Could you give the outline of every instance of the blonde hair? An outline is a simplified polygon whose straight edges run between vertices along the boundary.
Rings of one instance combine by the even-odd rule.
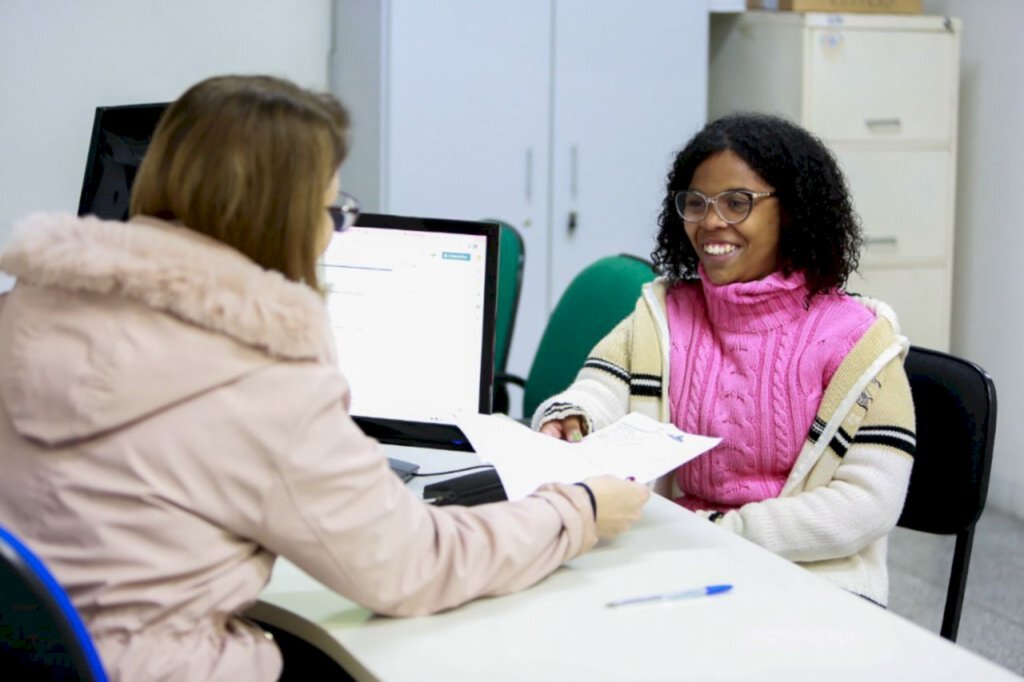
[[[129,215],[143,214],[176,221],[231,246],[265,268],[279,271],[287,278],[318,289],[316,265],[324,220],[324,192],[347,152],[348,114],[339,101],[330,95],[312,92],[285,80],[267,76],[223,76],[210,78],[191,87],[163,113],[133,185]]]

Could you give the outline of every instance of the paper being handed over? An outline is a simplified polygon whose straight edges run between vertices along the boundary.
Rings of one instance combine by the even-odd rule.
[[[469,440],[481,460],[494,465],[510,500],[526,497],[544,483],[553,482],[573,483],[594,475],[609,474],[623,478],[632,476],[639,482],[648,483],[705,452],[719,443],[721,439],[685,433],[671,424],[662,423],[637,413],[630,413],[614,423],[587,436],[577,443],[569,443],[532,430],[528,427],[503,415],[462,414],[457,416],[458,425]]]

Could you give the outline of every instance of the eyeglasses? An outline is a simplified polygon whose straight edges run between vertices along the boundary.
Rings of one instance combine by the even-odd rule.
[[[344,192],[339,192],[336,200],[327,208],[333,221],[335,232],[344,232],[354,225],[358,218],[360,211],[359,201],[354,197]]]
[[[749,216],[756,200],[762,198],[775,195],[775,191],[761,192],[755,192],[748,190],[728,190],[710,197],[697,190],[677,191],[674,196],[674,200],[677,212],[684,221],[697,222],[704,219],[708,211],[709,204],[713,204],[718,215],[723,221],[729,224],[736,224],[741,222]]]

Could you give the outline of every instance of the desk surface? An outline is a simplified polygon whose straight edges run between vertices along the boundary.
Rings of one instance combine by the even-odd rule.
[[[532,588],[514,595],[477,600],[454,610],[426,617],[397,619],[379,617],[335,594],[281,559],[253,614],[311,640],[337,659],[358,679],[403,680],[638,680],[698,679],[873,680],[1021,680],[1016,675],[860,598],[844,592],[803,569],[717,527],[662,498],[652,497],[642,520],[628,532],[574,560]],[[732,592],[708,598],[609,609],[604,605],[613,599],[716,583],[734,584]],[[438,453],[389,448],[388,455],[422,463],[424,470],[472,464],[474,454]]]

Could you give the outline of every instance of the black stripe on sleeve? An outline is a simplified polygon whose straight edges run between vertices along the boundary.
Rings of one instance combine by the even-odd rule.
[[[826,424],[820,417],[815,416],[814,420],[813,420],[809,434],[809,438],[812,443],[816,443],[822,434]]]
[[[849,435],[841,428],[839,428],[829,445],[839,458],[844,457],[850,446],[851,440]]]
[[[586,360],[583,367],[602,371],[608,374],[622,382],[628,384],[630,383],[630,373],[624,369],[610,362],[596,358],[591,357]]]
[[[545,418],[553,414],[568,411],[582,412],[580,407],[571,403],[563,402],[554,402],[546,408],[541,418]]]
[[[854,440],[855,443],[862,444],[884,445],[904,452],[912,456],[916,453],[916,435],[913,431],[899,427],[890,426],[861,427]]]
[[[630,394],[636,396],[654,397],[658,399],[661,395],[662,385],[662,381],[659,376],[647,374],[632,374],[630,382]]]

